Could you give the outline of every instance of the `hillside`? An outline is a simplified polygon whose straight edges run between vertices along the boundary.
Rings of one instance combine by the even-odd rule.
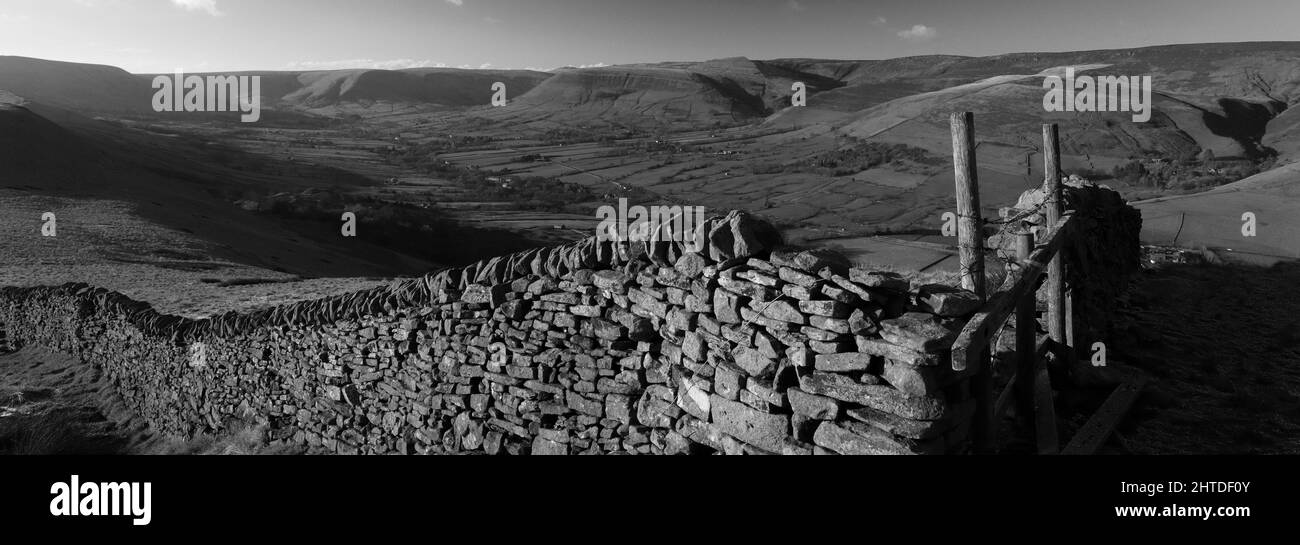
[[[46,60],[12,56],[0,56],[0,91],[7,91],[16,95],[33,99],[48,105],[82,111],[124,114],[151,112],[150,100],[152,96],[150,82],[116,67]]]
[[[736,124],[757,120],[788,104],[792,86],[797,80],[806,83],[810,95],[840,86],[841,82],[829,76],[800,71],[796,66],[737,58],[698,62],[676,62],[562,70],[507,106],[474,113],[487,119],[511,124],[568,126],[581,125],[624,127],[692,129]]]

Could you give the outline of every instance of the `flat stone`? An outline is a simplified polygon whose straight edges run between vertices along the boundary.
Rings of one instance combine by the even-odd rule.
[[[923,313],[911,312],[898,318],[882,321],[880,334],[883,339],[897,345],[921,352],[933,352],[949,349],[960,331],[945,326],[939,319],[932,315]]]
[[[862,435],[833,422],[824,422],[817,428],[813,439],[815,444],[844,455],[895,455],[914,454],[904,445],[900,444],[883,433],[877,434],[869,433]]]
[[[778,277],[782,280],[791,284],[799,286],[805,289],[810,289],[817,285],[820,280],[816,277],[801,271],[788,267],[781,267],[778,271]]]
[[[770,261],[775,265],[787,267],[814,274],[829,268],[834,274],[847,274],[849,269],[849,260],[842,255],[826,249],[801,250],[793,248],[785,248],[772,251]]]
[[[896,362],[918,367],[931,367],[941,365],[947,360],[942,353],[922,353],[890,343],[880,339],[861,336],[856,336],[855,340],[858,351],[883,357]]]
[[[541,436],[537,436],[533,441],[530,453],[533,455],[545,456],[543,455],[564,456],[569,455],[568,444],[555,442],[547,439]]]
[[[592,283],[598,288],[605,290],[609,290],[616,293],[623,293],[627,285],[632,282],[632,278],[628,274],[613,270],[603,270],[595,273],[592,278]]]
[[[793,412],[817,420],[834,420],[838,417],[840,409],[838,402],[832,398],[811,394],[797,388],[791,388],[785,391]]]
[[[918,300],[924,309],[941,316],[952,317],[966,316],[973,313],[981,307],[982,303],[976,294],[970,291],[940,284],[931,284],[922,287],[919,291]]]
[[[815,361],[815,369],[819,371],[834,372],[845,372],[864,371],[871,367],[873,358],[870,354],[855,352],[850,353],[828,354],[821,354],[816,356]]]
[[[794,324],[803,324],[807,323],[807,317],[803,316],[802,312],[787,300],[782,299],[769,303],[763,303],[763,315],[775,320],[785,321],[785,323]]]
[[[905,292],[909,290],[910,286],[909,282],[899,274],[888,272],[872,272],[855,269],[849,270],[849,279],[862,285],[868,288],[872,288],[885,289],[900,292]]]
[[[812,351],[821,354],[831,354],[847,352],[853,349],[853,343],[846,341],[818,341],[809,339],[808,345]]]
[[[811,340],[825,342],[841,341],[846,339],[846,335],[809,326],[799,329],[801,333]]]
[[[811,290],[803,286],[792,284],[787,284],[781,287],[782,294],[788,297],[799,300],[811,300],[814,296]]]
[[[941,436],[951,426],[948,420],[927,421],[906,419],[889,413],[868,407],[860,407],[844,412],[848,417],[870,425],[890,434],[916,439],[927,439]]]
[[[752,271],[746,271],[736,274],[736,277],[741,278],[762,286],[769,287],[775,287],[779,285],[780,280],[774,276],[769,275],[758,271],[750,270]]]
[[[803,313],[832,318],[847,318],[849,315],[849,307],[840,302],[831,300],[811,300],[809,301],[799,301],[798,306],[799,310]]]
[[[746,405],[715,395],[711,398],[712,422],[725,433],[746,443],[771,452],[780,452],[791,432],[789,417],[785,415],[769,414],[754,409]]]
[[[851,333],[851,322],[847,320],[834,318],[829,318],[822,316],[809,316],[809,320],[808,325],[824,330],[840,334],[846,334]]]
[[[890,386],[857,383],[847,376],[830,373],[816,372],[800,377],[800,388],[806,392],[834,398],[839,400],[868,406],[895,415],[917,420],[939,420],[945,416],[947,408],[943,397],[910,397]]]

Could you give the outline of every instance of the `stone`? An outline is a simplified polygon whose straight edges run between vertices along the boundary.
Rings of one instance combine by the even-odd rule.
[[[803,313],[790,302],[783,300],[779,300],[763,305],[762,315],[778,320],[789,323],[800,324],[805,324],[807,320]]]
[[[869,354],[854,352],[834,354],[818,354],[815,359],[815,369],[819,371],[836,372],[846,372],[865,371],[872,366],[873,357]]]
[[[786,267],[814,274],[818,273],[824,269],[829,269],[836,274],[848,274],[849,268],[849,260],[842,255],[831,250],[822,249],[804,250],[792,248],[782,248],[773,251],[770,260],[774,265]]]
[[[846,339],[846,335],[809,326],[800,329],[799,332],[805,336],[810,340],[814,341],[827,342],[842,341]]]
[[[682,346],[682,355],[697,362],[701,362],[705,360],[705,356],[707,352],[707,346],[700,334],[693,331],[687,331],[684,336]]]
[[[882,432],[878,434],[869,432],[864,435],[855,432],[834,422],[822,422],[818,427],[813,438],[815,444],[844,455],[893,455],[912,454],[912,452]]]
[[[637,403],[636,409],[637,420],[640,424],[654,428],[671,428],[678,417],[681,413],[681,409],[676,404],[675,394],[672,389],[666,386],[655,384],[647,388]]]
[[[735,276],[761,286],[770,287],[776,287],[780,284],[780,280],[773,276],[756,271],[751,270],[738,273]]]
[[[605,417],[616,420],[623,424],[630,424],[633,410],[633,404],[632,400],[629,396],[615,393],[611,393],[606,396],[605,403]]]
[[[918,301],[923,309],[938,315],[948,317],[966,316],[973,313],[981,307],[982,303],[976,294],[970,291],[940,284],[930,284],[922,287],[918,293]]]
[[[819,341],[810,339],[808,343],[809,348],[814,352],[820,354],[833,354],[846,352],[852,350],[853,346],[851,342],[838,340],[836,341]]]
[[[753,338],[754,347],[763,355],[769,358],[778,359],[785,348],[769,334],[762,330],[756,330]]]
[[[740,323],[742,320],[739,312],[741,307],[748,299],[724,290],[719,289],[714,291],[713,298],[713,309],[714,315],[719,322],[726,323]]]
[[[725,362],[721,362],[715,367],[714,382],[714,390],[716,394],[733,401],[738,399],[740,392],[745,389],[747,375],[745,371],[734,365]]]
[[[708,421],[711,408],[711,402],[709,393],[689,379],[683,377],[678,380],[677,387],[676,405],[691,415],[704,421]]]
[[[920,352],[932,352],[949,349],[960,332],[945,325],[933,315],[915,312],[909,312],[898,318],[882,321],[880,334],[883,339],[891,343]]]
[[[826,300],[810,300],[808,301],[799,301],[798,306],[798,310],[803,313],[831,318],[847,318],[849,315],[849,307],[838,301]]]
[[[782,294],[788,297],[798,300],[811,300],[814,296],[813,292],[805,287],[794,284],[787,284],[781,287]]]
[[[832,398],[811,394],[797,388],[789,388],[786,393],[791,407],[794,413],[816,420],[828,420],[832,421],[838,418],[840,409],[839,403]]]
[[[643,308],[652,315],[659,318],[666,318],[668,310],[668,305],[658,298],[654,297],[650,291],[642,289],[633,288],[629,290],[627,295],[629,300]]]
[[[900,275],[896,273],[886,272],[870,272],[857,269],[853,269],[849,271],[849,279],[865,287],[889,290],[897,292],[905,292],[910,289],[910,285],[908,281]]]
[[[623,327],[616,323],[600,318],[593,318],[591,321],[594,333],[598,338],[611,341],[620,339],[624,337],[624,331]]]
[[[881,376],[886,382],[902,392],[910,396],[926,396],[933,395],[939,392],[939,380],[934,368],[915,367],[890,360],[885,363]]]
[[[736,365],[746,372],[749,376],[758,377],[764,377],[769,376],[775,372],[777,360],[767,356],[758,350],[746,347],[740,347],[734,353],[734,357]]]
[[[946,360],[945,353],[922,353],[878,339],[861,336],[856,336],[855,341],[858,351],[882,357],[892,361],[918,367],[930,367],[942,365]]]
[[[778,292],[772,288],[758,284],[736,277],[731,274],[731,269],[718,277],[718,284],[724,289],[735,294],[765,302],[773,300]]]
[[[868,407],[860,407],[844,412],[848,417],[875,427],[890,434],[915,439],[927,439],[942,436],[951,425],[948,420],[929,421],[913,420],[904,418],[882,411]]]
[[[864,405],[895,415],[917,420],[939,420],[945,416],[947,408],[943,397],[910,397],[890,386],[858,383],[846,376],[832,373],[816,372],[800,377],[800,388],[806,392],[829,397],[842,401]]]
[[[851,322],[848,320],[818,316],[808,316],[809,321],[807,325],[820,329],[840,334],[846,334],[851,333]],[[854,315],[861,311],[855,310]]]
[[[569,408],[578,412],[591,416],[598,417],[603,416],[604,406],[602,402],[591,400],[576,392],[568,391],[566,397],[566,403]]]
[[[547,439],[539,435],[533,441],[530,453],[533,455],[552,455],[565,456],[569,454],[568,444],[555,442]]]
[[[621,272],[613,270],[603,270],[595,273],[592,278],[592,283],[598,288],[604,290],[608,290],[615,293],[624,293],[626,288],[632,281],[631,276]]]
[[[782,450],[785,440],[792,433],[788,416],[761,412],[743,404],[714,395],[711,400],[711,413],[713,423],[725,433],[753,446],[769,451],[778,452]]]
[[[849,333],[856,335],[868,335],[878,333],[879,329],[876,320],[861,308],[853,310],[848,319],[846,327]]]
[[[820,280],[814,276],[787,266],[781,267],[778,271],[778,277],[782,280],[791,284],[796,285],[807,290],[812,288],[818,284]]]
[[[697,253],[687,253],[676,261],[674,268],[684,276],[691,278],[697,277],[701,275],[704,269],[708,264],[707,260],[701,255]]]

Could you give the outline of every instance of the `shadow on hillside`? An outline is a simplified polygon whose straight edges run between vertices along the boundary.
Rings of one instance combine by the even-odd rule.
[[[1119,431],[1128,450],[1140,454],[1293,454],[1300,453],[1300,321],[1300,263],[1280,263],[1269,268],[1231,265],[1170,265],[1143,272],[1125,306],[1121,300],[1120,320],[1110,357],[1146,371],[1154,378]]]

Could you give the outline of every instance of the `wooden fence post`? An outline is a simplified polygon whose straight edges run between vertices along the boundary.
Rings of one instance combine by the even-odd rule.
[[[1038,366],[1037,335],[1036,298],[1031,295],[1023,297],[1016,304],[1016,338],[1017,366],[1015,391],[1019,418],[1030,423],[1034,418],[1034,385]],[[1035,243],[1033,232],[1024,232],[1019,235],[1017,249],[1017,259],[1021,266],[1027,266]]]
[[[979,195],[974,130],[974,113],[952,113],[950,118],[952,135],[958,223],[958,244],[962,287],[975,293],[982,302],[986,302],[987,296],[985,282],[983,226]],[[976,402],[976,410],[972,431],[975,453],[992,453],[996,443],[997,424],[989,348],[985,347],[979,354],[978,367],[971,379],[971,390]]]
[[[974,113],[953,113],[951,119],[956,187],[956,196],[958,223],[958,244],[961,272],[962,288],[973,291],[983,301],[986,297],[984,259],[984,243],[975,151],[974,124]]]
[[[1051,339],[1068,355],[1074,349],[1067,344],[1064,269],[1062,255],[1067,247],[1063,244],[1061,249],[1049,264],[1046,283],[1047,295],[1047,328]],[[1045,165],[1045,204],[1048,228],[1057,225],[1063,212],[1060,158],[1060,148],[1058,126],[1054,124],[1044,124],[1043,129]]]

